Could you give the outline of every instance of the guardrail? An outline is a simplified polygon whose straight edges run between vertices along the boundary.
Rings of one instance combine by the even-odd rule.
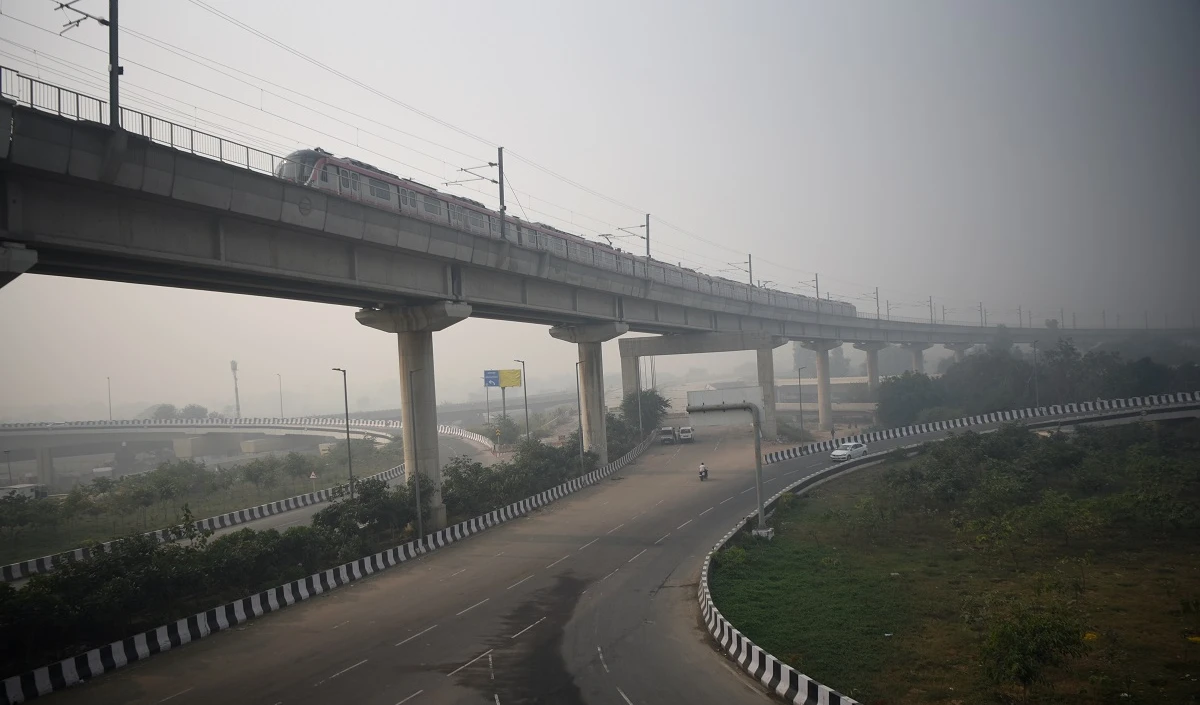
[[[407,543],[226,604],[22,674],[5,678],[0,689],[0,705],[11,705],[61,690],[151,656],[234,627],[251,619],[276,611],[421,556],[518,517],[602,480],[636,460],[655,439],[650,435],[624,456],[587,474],[515,503]]]
[[[742,519],[719,540],[703,561],[698,591],[699,606],[708,631],[726,655],[774,695],[793,705],[861,705],[856,701],[801,673],[756,645],[728,621],[716,606],[711,594],[709,579],[712,557],[757,517],[757,509]],[[1169,397],[1177,400],[1156,404],[1117,404],[1131,400],[1090,403],[1089,410],[1075,404],[1051,407],[1062,408],[1075,407],[1069,413],[1077,413],[1081,416],[1065,418],[1042,418],[1048,414],[1034,414],[1015,417],[1019,412],[1007,412],[973,417],[990,419],[980,423],[994,424],[1026,419],[1043,419],[1029,425],[1034,428],[1057,426],[1064,422],[1093,422],[1111,418],[1140,418],[1141,412],[1164,413],[1177,409],[1195,409],[1200,402],[1200,392],[1138,398],[1159,399]],[[787,486],[764,502],[764,512],[768,512],[786,493],[795,493],[854,469],[883,460],[894,448],[812,472]],[[946,429],[923,424],[919,427],[931,427],[923,433]],[[884,437],[897,438],[920,434],[911,433]],[[806,452],[787,457],[792,458],[810,454]],[[902,448],[919,445],[915,443]]]
[[[346,484],[340,485],[198,520],[193,525],[196,529],[217,530],[330,501],[346,491]],[[87,559],[99,552],[110,552],[116,540],[89,547],[81,547],[59,553],[0,566],[0,582],[11,582],[25,579],[35,574],[51,572],[66,562]],[[63,424],[0,424],[0,432],[61,428],[65,432],[101,428],[166,428],[198,425],[191,421],[178,420],[160,424],[124,422],[70,422]],[[454,426],[438,425],[438,434],[459,437],[490,449],[491,443],[486,437]],[[237,428],[325,428],[321,423],[295,425],[262,423],[281,420],[263,419],[243,419]],[[389,481],[404,474],[404,464],[387,470],[361,479],[382,479]],[[367,420],[360,423],[369,430],[379,428],[400,430],[400,422]],[[183,528],[178,526],[144,533],[162,542],[172,540],[173,532]],[[334,419],[339,429],[344,430],[346,422]],[[204,425],[208,428],[221,427],[219,423]],[[320,423],[324,419],[311,419]],[[351,420],[352,429],[356,422]]]

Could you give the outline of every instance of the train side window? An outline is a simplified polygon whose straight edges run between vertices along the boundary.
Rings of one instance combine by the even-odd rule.
[[[390,191],[389,184],[383,181],[368,177],[368,182],[370,187],[371,195],[377,198],[390,201]]]
[[[341,188],[346,189],[350,189],[350,173],[347,169],[341,168],[339,169],[340,177],[340,182]]]
[[[320,180],[323,182],[329,182],[329,167],[326,165],[321,169],[320,174]]]
[[[355,191],[360,191],[360,175],[356,172],[351,172],[351,182],[352,180],[351,188]]]

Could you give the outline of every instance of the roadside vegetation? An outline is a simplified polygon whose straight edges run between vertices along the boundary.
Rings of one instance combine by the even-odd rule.
[[[357,481],[353,501],[344,495],[316,513],[310,526],[295,526],[284,531],[244,529],[217,537],[184,526],[177,530],[176,541],[161,543],[138,534],[119,540],[113,550],[85,561],[68,563],[55,572],[33,576],[20,590],[0,583],[0,677],[11,676],[204,610],[401,544],[413,538],[416,515],[415,489],[411,483],[388,485],[380,480]],[[443,471],[443,497],[451,523],[477,516],[530,496],[593,470],[598,458],[585,452],[581,466],[578,433],[558,448],[534,440],[520,443],[512,459],[488,467],[457,457]],[[609,458],[617,459],[637,445],[637,397],[631,394],[624,406],[635,410],[631,421],[624,413],[609,415]],[[641,406],[659,410],[643,420],[648,432],[660,421],[670,402],[648,390]],[[177,523],[188,525],[195,518],[185,502]],[[423,512],[428,526],[429,487],[422,487]]]
[[[62,497],[33,499],[11,494],[0,498],[0,565],[72,550],[91,542],[103,542],[133,533],[166,528],[176,523],[182,507],[186,505],[194,517],[205,518],[334,486],[348,479],[346,443],[338,441],[327,456],[294,453],[258,458],[231,468],[213,467],[189,459],[163,463],[148,472],[117,478],[98,478],[85,485],[79,485]],[[398,441],[381,446],[366,440],[351,441],[356,476],[366,476],[386,470],[403,463],[402,444]]]
[[[714,558],[713,597],[725,616],[754,642],[802,672],[869,705],[888,703],[1057,703],[1072,704],[1200,703],[1200,421],[1187,420],[1086,429],[1073,434],[1039,434],[1013,424],[991,434],[967,433],[840,478],[805,495],[784,497],[771,521],[778,533],[771,543],[740,538]]]
[[[1055,345],[1044,347],[1038,354],[1036,373],[1032,355],[1019,353],[1012,345],[1006,330],[1001,325],[997,340],[981,351],[968,355],[964,361],[950,364],[938,378],[910,372],[882,381],[879,392],[877,416],[882,427],[893,427],[944,420],[997,411],[1061,404],[1200,390],[1200,367],[1194,362],[1181,362],[1171,365],[1161,364],[1145,357],[1127,361],[1118,352],[1100,350],[1082,353],[1067,339],[1059,339]]]

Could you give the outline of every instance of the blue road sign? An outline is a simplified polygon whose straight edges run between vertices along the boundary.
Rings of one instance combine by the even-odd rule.
[[[500,387],[500,370],[484,370],[484,383],[485,387]]]

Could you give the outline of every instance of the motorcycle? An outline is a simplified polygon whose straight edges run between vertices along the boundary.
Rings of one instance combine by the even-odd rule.
[[[698,473],[701,481],[706,480],[708,475],[708,471],[707,467],[701,467]]]

